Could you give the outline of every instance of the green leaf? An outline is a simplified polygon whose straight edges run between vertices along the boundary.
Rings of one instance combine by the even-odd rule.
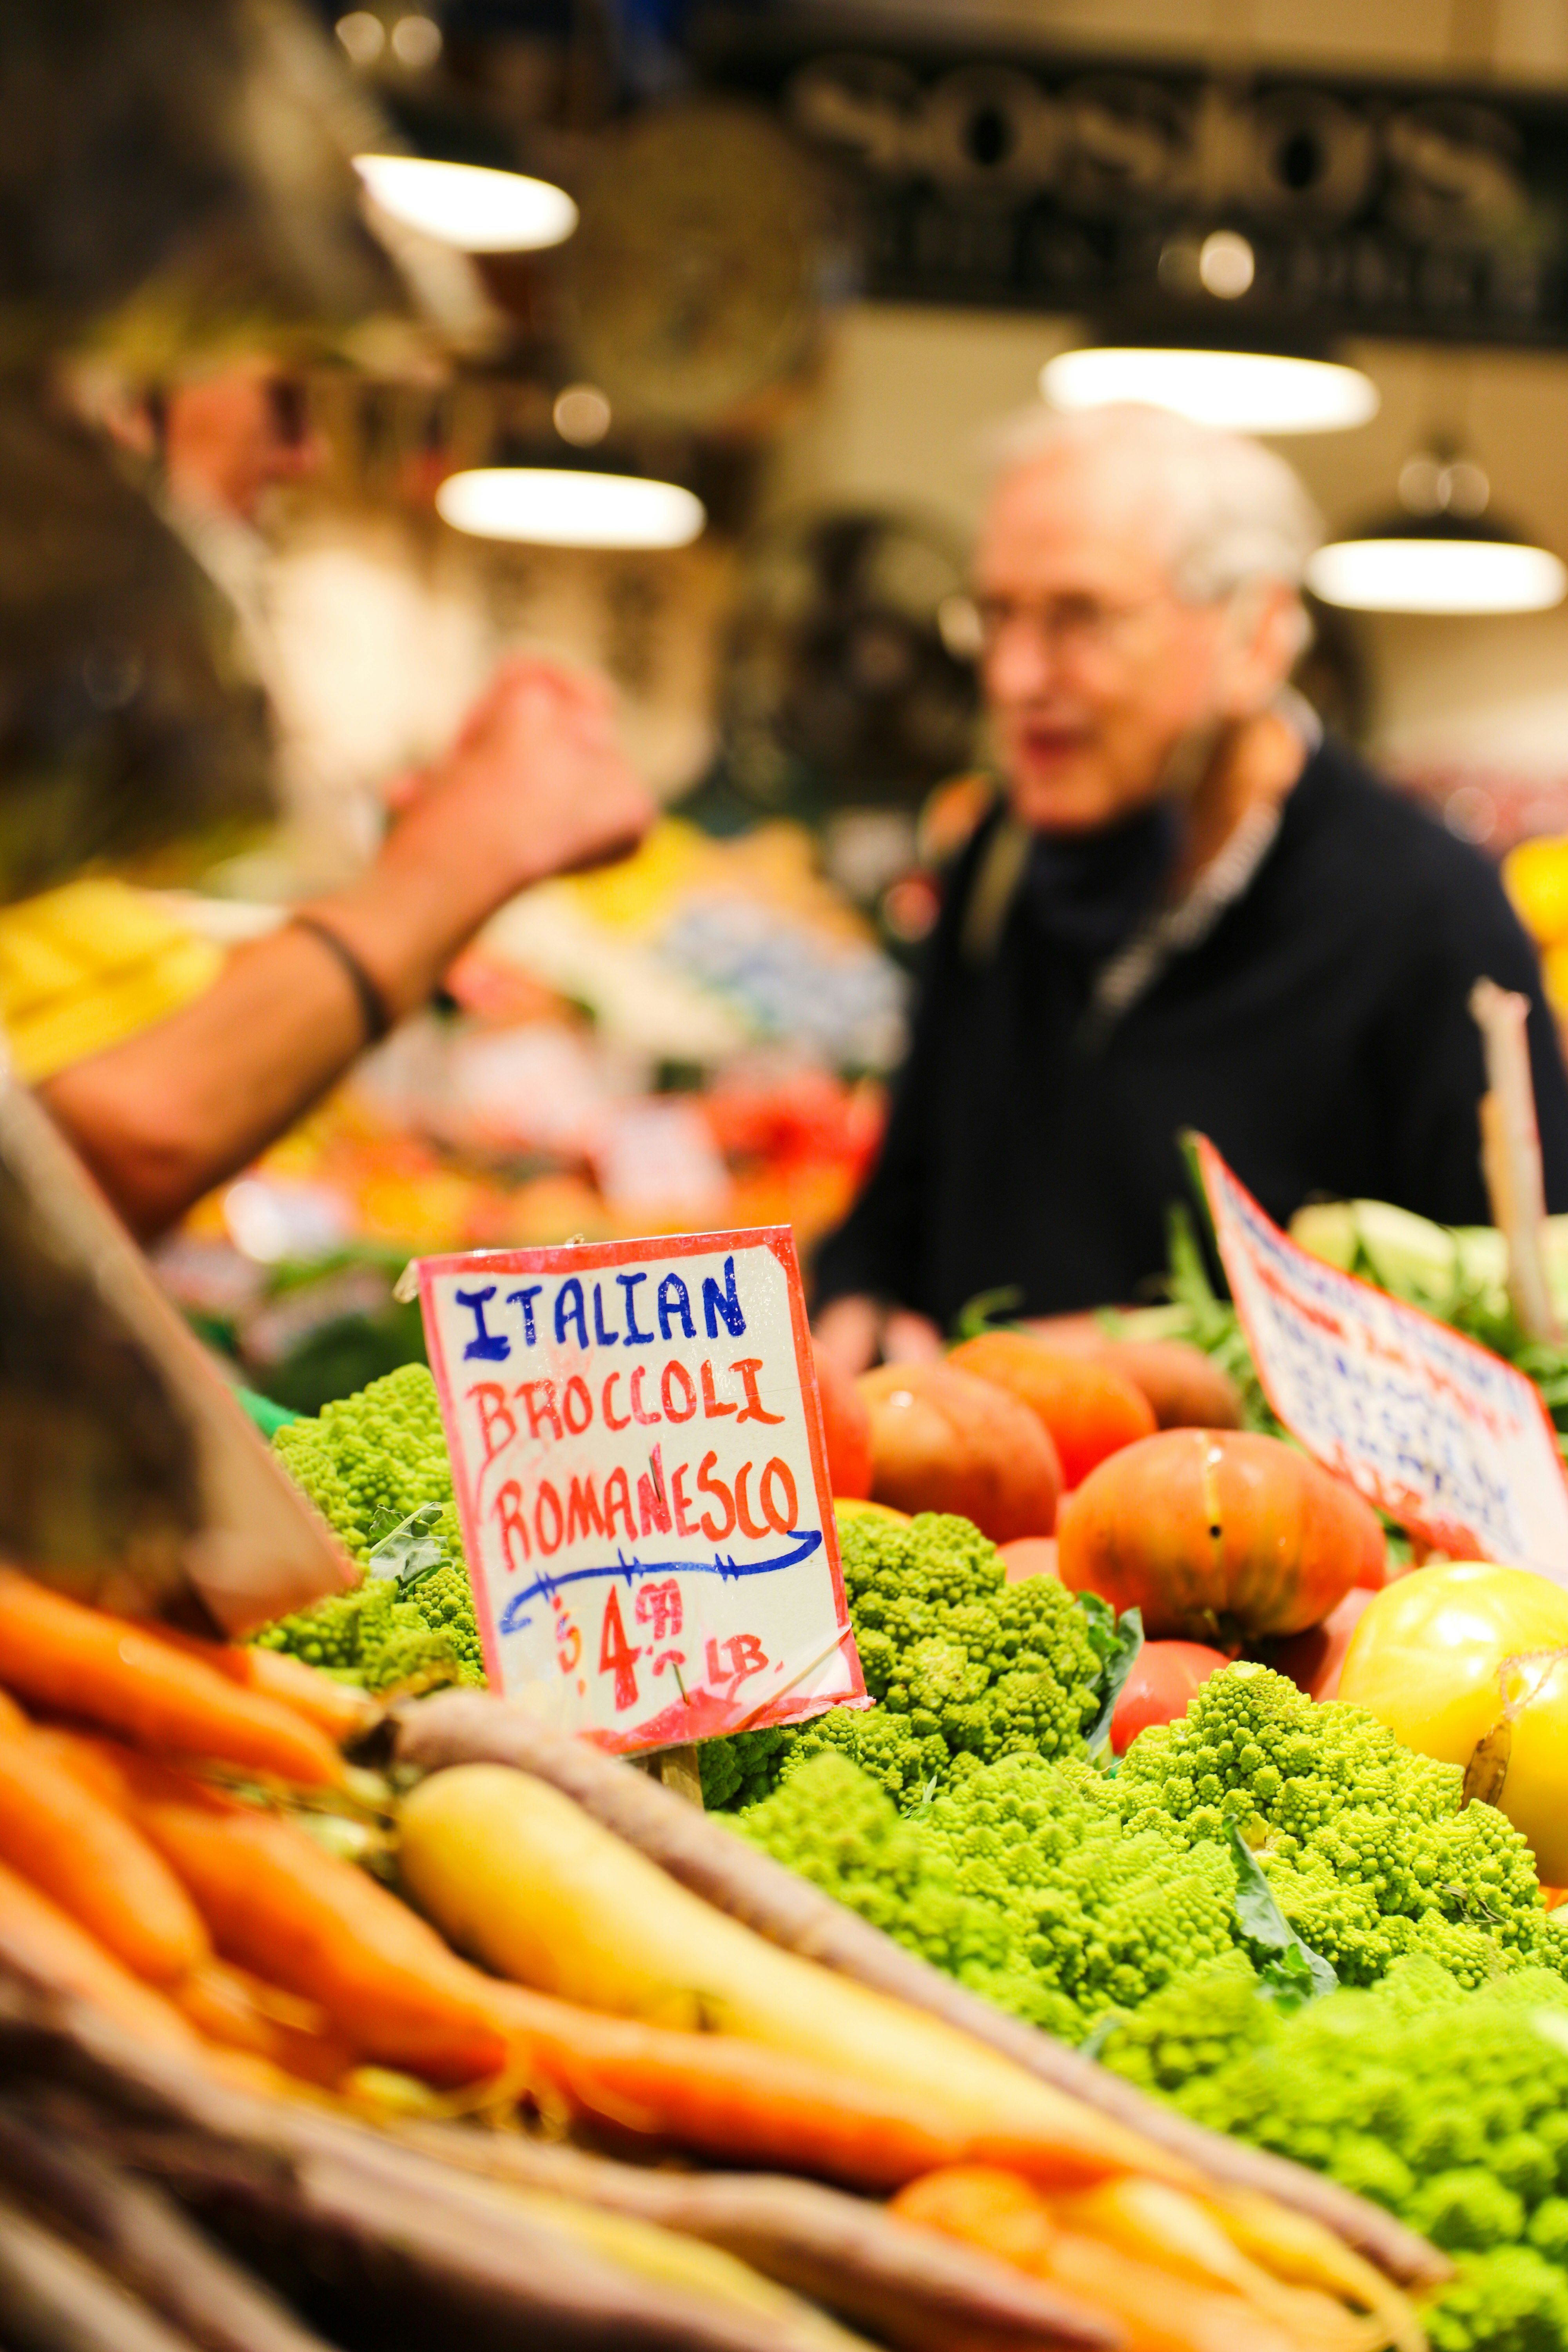
[[[376,1541],[368,1555],[368,1572],[374,1577],[395,1578],[401,1593],[406,1594],[447,1561],[447,1543],[432,1532],[442,1516],[442,1507],[435,1502],[421,1506]]]
[[[1167,1209],[1167,1244],[1169,1263],[1169,1288],[1172,1297],[1195,1309],[1213,1308],[1220,1304],[1213,1288],[1204,1259],[1191,1211],[1184,1203],[1172,1202]]]
[[[1144,1643],[1141,1609],[1131,1608],[1117,1618],[1108,1603],[1097,1596],[1085,1594],[1077,1597],[1088,1622],[1090,1641],[1101,1661],[1100,1709],[1087,1737],[1089,1758],[1093,1759],[1108,1749],[1114,1709]],[[1092,1612],[1086,1604],[1093,1602]]]
[[[1123,2021],[1123,2012],[1113,2009],[1103,2013],[1082,2042],[1079,2045],[1079,2054],[1091,2060],[1099,2060],[1111,2034]]]
[[[952,1328],[955,1341],[962,1342],[981,1336],[989,1329],[1010,1327],[1024,1301],[1025,1293],[1017,1286],[1007,1286],[992,1289],[974,1296],[961,1307]]]
[[[1305,1999],[1318,1998],[1338,1989],[1339,1979],[1331,1963],[1306,1945],[1280,1911],[1274,1891],[1234,1817],[1227,1823],[1227,1835],[1237,1875],[1235,1914],[1245,1939],[1271,1956],[1260,1969],[1260,1980],[1266,1986],[1289,1994],[1304,1981],[1311,1989],[1300,1996]]]
[[[1270,1958],[1258,1971],[1258,1987],[1262,1994],[1281,2015],[1289,2016],[1319,1997],[1320,1989],[1314,1980],[1302,1946],[1292,1946]]]

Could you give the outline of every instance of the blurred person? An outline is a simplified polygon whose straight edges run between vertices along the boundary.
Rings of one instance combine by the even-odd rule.
[[[293,907],[282,928],[222,959],[146,894],[111,877],[90,877],[0,911],[0,1019],[17,1073],[30,1082],[132,1231],[152,1239],[292,1124],[371,1043],[426,1000],[457,954],[496,909],[533,881],[625,854],[652,822],[654,804],[618,746],[609,688],[552,662],[523,657],[504,664],[444,755],[396,788],[397,816],[374,860],[353,881]],[[269,491],[307,476],[321,460],[299,385],[259,355],[184,380],[122,411],[114,436],[159,461],[161,505],[220,585],[229,589],[247,635],[255,624],[223,552],[225,538],[250,539]]]
[[[1485,1088],[1481,1044],[1467,1000],[1482,974],[1525,994],[1549,1208],[1568,1210],[1568,1083],[1533,952],[1491,866],[1329,738],[1286,681],[1310,632],[1299,586],[1320,526],[1300,481],[1274,453],[1150,407],[1038,419],[995,482],[974,561],[982,677],[1002,792],[951,873],[881,1154],[857,1204],[817,1256],[818,1334],[845,1367],[936,1353],[942,1329],[978,1293],[1012,1286],[1031,1316],[1135,1300],[1165,1266],[1167,1207],[1187,1192],[1177,1133],[1203,1130],[1280,1223],[1311,1196],[1383,1198],[1447,1223],[1488,1222],[1476,1106]]]

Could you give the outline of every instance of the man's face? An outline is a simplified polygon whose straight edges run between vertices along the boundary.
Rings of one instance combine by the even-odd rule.
[[[174,495],[199,505],[214,506],[247,522],[254,520],[267,491],[276,485],[305,478],[316,470],[321,454],[310,428],[302,387],[267,361],[257,360],[177,384],[167,394],[164,435],[166,480]]]
[[[996,744],[1016,814],[1032,828],[1066,831],[1095,830],[1156,799],[1183,740],[1219,718],[1216,676],[1226,624],[1224,608],[1184,604],[1171,589],[1157,490],[1137,461],[1120,468],[1107,453],[1063,447],[1018,467],[999,483],[975,558],[975,593],[984,629],[982,676]]]

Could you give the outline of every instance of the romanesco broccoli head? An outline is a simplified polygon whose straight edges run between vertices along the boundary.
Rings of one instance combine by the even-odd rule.
[[[287,1423],[274,1434],[273,1445],[288,1470],[328,1520],[348,1550],[363,1564],[378,1539],[423,1504],[453,1505],[453,1484],[434,1381],[426,1365],[411,1363],[370,1384],[360,1393],[328,1404],[317,1418]],[[445,1535],[461,1557],[454,1514]]]
[[[1568,2340],[1568,2278],[1530,2246],[1503,2246],[1489,2252],[1461,2259],[1458,2279],[1423,2316],[1431,2352],[1562,2352]]]
[[[272,1442],[285,1465],[363,1566],[380,1540],[423,1506],[435,1505],[440,1515],[420,1538],[442,1553],[441,1563],[404,1587],[395,1575],[369,1575],[357,1589],[278,1622],[256,1637],[263,1645],[289,1652],[378,1693],[420,1678],[483,1683],[482,1655],[454,1500],[452,1481],[433,1379],[425,1364],[410,1364],[371,1384],[360,1394],[329,1404],[316,1420],[300,1420],[279,1428]]]
[[[782,1727],[764,1727],[700,1743],[697,1751],[704,1808],[710,1811],[733,1809],[758,1801],[769,1792],[777,1775],[780,1754],[788,1747],[790,1734]]]
[[[1406,1748],[1368,1712],[1345,1703],[1315,1704],[1285,1677],[1245,1662],[1209,1678],[1178,1722],[1144,1732],[1128,1749],[1116,1787],[1128,1829],[1173,1836],[1182,1843],[1220,1837],[1234,1818],[1257,1852],[1284,1915],[1307,1944],[1329,1960],[1347,1985],[1373,1984],[1403,1957],[1425,1953],[1467,1986],[1479,1986],[1500,1969],[1535,1960],[1552,1967],[1568,1947],[1547,1922],[1529,1847],[1502,1814],[1486,1804],[1463,1805],[1462,1773]]]
[[[950,1753],[940,1733],[921,1733],[915,1718],[882,1708],[841,1707],[832,1709],[806,1723],[785,1741],[778,1770],[779,1786],[786,1784],[816,1757],[827,1752],[846,1756],[896,1802],[905,1806],[918,1801],[947,1767]]]
[[[874,1711],[837,1709],[788,1734],[769,1753],[766,1785],[829,1746],[851,1756],[900,1803],[914,1804],[956,1759],[988,1763],[1014,1752],[1052,1757],[1082,1754],[1084,1734],[1098,1712],[1101,1665],[1079,1607],[1054,1578],[1008,1585],[998,1550],[967,1520],[928,1513],[904,1525],[857,1514],[843,1520],[840,1539],[846,1591],[868,1693],[879,1703]],[[734,1768],[704,1761],[704,1790],[710,1805],[742,1804],[761,1795],[754,1750]]]
[[[739,1817],[745,1834],[902,1943],[1003,2009],[1076,2042],[1108,2008],[1134,2007],[1171,1980],[1205,1968],[1235,1947],[1234,1876],[1228,1850],[1211,1843],[1184,1853],[1163,1840],[1123,1836],[1113,1790],[1088,1766],[1018,1752],[953,1773],[932,1801],[900,1819],[892,1793],[842,1752],[790,1759],[774,1794]]]
[[[450,1559],[404,1591],[395,1577],[368,1576],[353,1593],[332,1597],[312,1608],[276,1622],[255,1637],[260,1645],[289,1652],[378,1695],[409,1683],[447,1681],[480,1685],[485,1681],[481,1647],[466,1570]]]
[[[1167,2094],[1182,2091],[1192,2080],[1215,2074],[1248,2052],[1273,2041],[1279,2028],[1279,2013],[1261,1995],[1247,1955],[1237,1948],[1155,1993],[1132,2013],[1120,2015],[1101,2045],[1101,2062],[1144,2090]]]

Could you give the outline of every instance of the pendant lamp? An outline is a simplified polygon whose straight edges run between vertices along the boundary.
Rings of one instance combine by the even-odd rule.
[[[1061,353],[1042,370],[1039,387],[1049,404],[1067,411],[1118,403],[1150,404],[1171,409],[1196,422],[1230,431],[1278,435],[1344,430],[1366,422],[1379,408],[1378,389],[1363,372],[1322,356],[1271,347],[1236,307],[1256,292],[1258,258],[1251,242],[1236,229],[1221,227],[1203,236],[1179,232],[1165,242],[1155,272],[1163,294],[1179,300],[1198,329],[1190,340],[1113,339]]]
[[[669,549],[689,544],[700,535],[708,519],[702,503],[691,491],[671,482],[595,469],[518,465],[475,468],[450,476],[436,493],[437,510],[450,526],[475,536],[542,545],[613,550]]]
[[[1232,432],[1288,435],[1350,429],[1369,420],[1380,404],[1376,387],[1363,373],[1343,363],[1261,350],[1124,344],[1088,346],[1058,355],[1042,369],[1039,386],[1048,404],[1061,410],[1083,409],[1116,403],[1137,403],[1171,409],[1197,422]]]
[[[1441,450],[1416,454],[1401,471],[1401,508],[1354,535],[1324,545],[1308,561],[1306,583],[1321,601],[1352,609],[1430,614],[1510,614],[1547,609],[1560,603],[1568,590],[1568,571],[1555,555],[1489,513],[1490,484],[1473,459]]]

